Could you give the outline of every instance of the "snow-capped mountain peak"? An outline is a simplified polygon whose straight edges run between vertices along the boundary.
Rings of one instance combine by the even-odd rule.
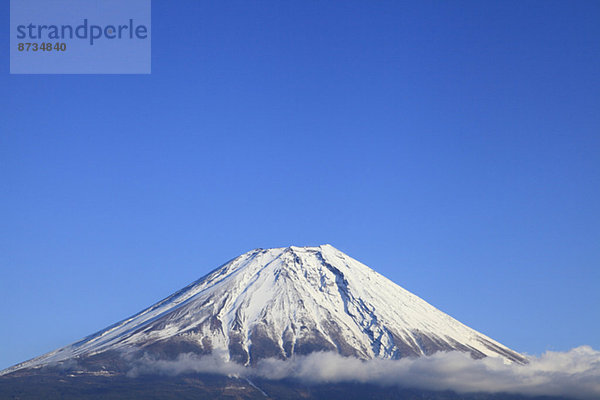
[[[328,244],[316,247],[292,247],[252,250],[232,260],[176,293],[135,315],[71,345],[10,368],[2,373],[59,362],[73,358],[79,359],[122,351],[152,353],[166,358],[187,352],[206,354],[217,352],[230,360],[250,365],[263,358],[275,357],[283,359],[316,351],[332,351],[365,359],[416,357],[440,351],[456,350],[469,352],[475,357],[501,357],[507,362],[526,362],[524,357],[482,334],[466,326],[364,265]]]

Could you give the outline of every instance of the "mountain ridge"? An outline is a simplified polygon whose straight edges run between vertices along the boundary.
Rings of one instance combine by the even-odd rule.
[[[22,370],[115,352],[128,353],[143,352],[171,358],[186,352],[201,354],[219,353],[227,360],[250,366],[261,359],[273,357],[283,359],[316,351],[330,351],[363,359],[417,357],[441,351],[457,350],[470,353],[475,358],[490,356],[503,358],[506,362],[526,363],[525,357],[463,324],[361,263],[329,245],[310,247],[291,246],[282,248],[254,249],[231,260],[189,285],[142,311],[70,345],[1,371],[0,375]]]

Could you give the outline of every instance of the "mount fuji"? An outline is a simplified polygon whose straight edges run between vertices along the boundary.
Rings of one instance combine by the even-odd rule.
[[[74,360],[89,371],[105,374],[121,374],[127,371],[129,359],[148,354],[161,359],[175,359],[179,354],[192,353],[198,355],[219,354],[224,360],[250,366],[265,358],[286,359],[319,351],[329,351],[362,359],[417,357],[448,351],[469,352],[473,358],[499,357],[506,363],[527,363],[525,357],[488,337],[468,327],[349,256],[329,245],[315,247],[295,247],[252,250],[228,262],[197,281],[137,314],[72,344],[2,371],[0,375],[15,373],[31,373],[43,367],[63,365]]]

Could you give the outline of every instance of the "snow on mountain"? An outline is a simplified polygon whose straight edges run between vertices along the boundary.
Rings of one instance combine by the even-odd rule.
[[[445,351],[457,350],[471,353],[475,357],[501,357],[507,362],[526,363],[524,357],[484,335],[466,326],[364,265],[329,245],[316,247],[296,247],[253,250],[234,259],[178,292],[135,315],[73,344],[7,369],[0,374],[51,364],[74,358],[79,359],[116,351],[130,352],[134,349],[164,357],[173,357],[180,353],[193,352],[199,354],[218,353],[227,359],[248,365],[267,357],[288,358],[296,354],[306,354],[316,351],[332,351],[364,359],[414,357]]]

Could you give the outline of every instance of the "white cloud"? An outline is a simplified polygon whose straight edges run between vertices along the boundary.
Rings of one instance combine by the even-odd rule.
[[[257,376],[270,379],[293,378],[308,382],[321,383],[354,381],[358,382],[464,392],[502,392],[538,395],[568,396],[587,400],[600,398],[600,352],[588,346],[582,346],[566,352],[547,352],[539,357],[530,357],[527,365],[505,364],[498,358],[471,359],[469,355],[460,352],[438,353],[431,356],[413,359],[387,360],[378,359],[365,361],[353,358],[346,358],[334,353],[314,353],[307,356],[298,356],[288,360],[269,359],[260,361],[255,367],[246,367],[225,361],[217,355],[201,357],[189,354],[181,355],[176,361],[155,360],[145,357],[129,374],[162,373],[173,375],[186,372],[215,373],[248,377]]]

